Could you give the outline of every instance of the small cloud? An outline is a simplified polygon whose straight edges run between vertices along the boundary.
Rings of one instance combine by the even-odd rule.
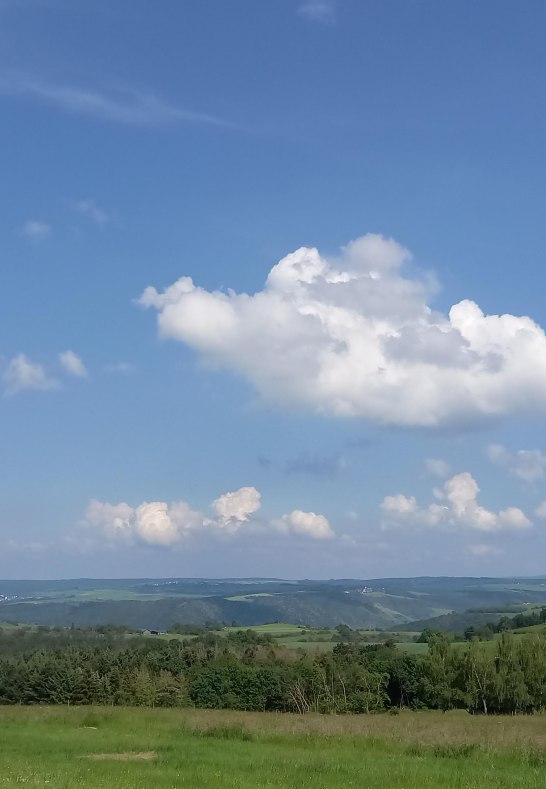
[[[6,387],[6,393],[10,395],[26,390],[50,390],[58,387],[58,382],[48,376],[43,368],[40,364],[33,362],[23,354],[19,354],[11,359],[3,376],[3,380]]]
[[[440,459],[429,458],[425,460],[425,469],[428,474],[439,478],[444,479],[448,477],[450,473],[450,468],[448,463]]]
[[[6,550],[13,552],[16,552],[24,554],[33,553],[41,553],[47,550],[47,546],[45,544],[35,541],[23,542],[9,538],[2,547]]]
[[[244,523],[248,521],[261,507],[261,494],[254,486],[240,488],[236,491],[226,493],[217,498],[211,505],[216,512],[218,525],[230,532],[238,531]]]
[[[79,356],[71,350],[68,350],[59,354],[59,360],[65,372],[76,377],[85,378],[88,374],[84,364]]]
[[[332,24],[335,20],[335,5],[333,0],[307,0],[299,6],[298,13],[313,23],[326,24]]]
[[[487,454],[491,462],[499,466],[506,468],[510,474],[528,483],[532,483],[544,478],[546,467],[546,454],[537,449],[529,450],[519,450],[515,452],[509,452],[503,445],[493,444],[488,446],[487,450]]]
[[[260,466],[265,469],[269,469],[273,465],[273,461],[269,458],[267,456],[259,455],[257,457],[257,461]]]
[[[29,220],[24,223],[22,230],[24,236],[32,240],[37,241],[43,240],[51,235],[52,231],[51,225],[44,221],[40,220]]]
[[[103,228],[110,220],[110,216],[91,199],[79,200],[73,204],[73,208],[77,213],[95,223],[99,228]]]

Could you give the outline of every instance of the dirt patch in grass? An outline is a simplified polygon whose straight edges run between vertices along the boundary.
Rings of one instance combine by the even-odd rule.
[[[136,752],[114,753],[107,753],[86,755],[81,758],[97,761],[149,761],[157,759],[157,754],[154,750],[147,752]]]

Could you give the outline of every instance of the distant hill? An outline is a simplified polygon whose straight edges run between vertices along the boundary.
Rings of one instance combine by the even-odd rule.
[[[413,621],[409,624],[399,626],[398,630],[402,632],[409,631],[421,631],[428,628],[439,631],[457,633],[462,633],[468,628],[472,626],[476,628],[482,627],[488,623],[492,622],[497,623],[503,614],[497,613],[487,613],[481,612],[467,611],[459,613],[454,612],[431,618]]]
[[[212,622],[250,626],[279,621],[316,627],[332,627],[343,622],[353,628],[420,630],[424,627],[460,631],[471,625],[477,626],[499,618],[501,613],[462,614],[471,608],[485,608],[502,612],[511,606],[529,603],[546,603],[546,582],[544,578],[526,579],[425,577],[421,578],[304,580],[262,579],[82,579],[55,581],[0,581],[0,620],[64,626],[77,625],[121,624],[135,628],[166,629],[174,623],[201,624]]]

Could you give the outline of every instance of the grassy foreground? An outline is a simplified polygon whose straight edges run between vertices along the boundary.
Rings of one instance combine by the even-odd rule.
[[[240,789],[271,788],[354,789],[440,787],[451,789],[508,789],[546,787],[546,716],[480,718],[461,713],[405,713],[397,715],[327,717],[182,710],[159,710],[116,708],[0,708],[0,787],[36,786],[63,789],[76,787],[143,788]]]

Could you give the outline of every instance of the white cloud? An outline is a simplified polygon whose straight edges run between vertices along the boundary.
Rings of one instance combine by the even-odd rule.
[[[223,494],[214,501],[212,506],[218,516],[217,521],[220,526],[229,532],[234,532],[239,530],[261,506],[261,493],[254,487],[243,487],[236,491]]]
[[[126,503],[114,504],[92,500],[88,506],[85,519],[86,525],[99,530],[108,538],[116,540],[120,539],[130,543],[137,541],[153,545],[166,547],[180,541],[192,530],[202,528],[204,523],[203,517],[198,512],[193,512],[185,502],[179,502],[169,505],[164,502],[145,502],[134,508]]]
[[[40,241],[50,236],[52,232],[51,225],[44,221],[40,220],[29,220],[24,223],[22,231],[26,237],[35,241]]]
[[[509,452],[504,446],[497,444],[488,445],[487,453],[490,460],[497,465],[504,467],[513,475],[526,482],[531,483],[543,478],[546,470],[546,454],[537,449],[531,450],[519,450],[515,452]]]
[[[310,21],[323,24],[331,24],[335,18],[335,8],[333,0],[307,0],[299,6],[298,13],[305,17]]]
[[[295,510],[290,513],[283,515],[278,524],[279,530],[309,537],[321,540],[333,538],[335,535],[326,517],[312,512],[306,512],[299,510]]]
[[[191,111],[169,103],[152,94],[129,89],[120,91],[103,92],[68,85],[47,83],[37,78],[14,72],[4,72],[0,76],[0,91],[4,93],[32,97],[72,113],[91,116],[97,119],[131,125],[156,126],[177,123],[187,123],[228,127],[233,125],[213,115]]]
[[[141,543],[162,547],[172,546],[182,541],[191,534],[202,532],[231,537],[244,530],[260,533],[267,531],[301,534],[312,538],[321,539],[335,536],[325,516],[295,510],[276,521],[254,521],[254,517],[261,505],[261,494],[255,487],[243,487],[236,491],[223,494],[212,503],[213,517],[195,511],[185,502],[181,501],[169,504],[165,502],[145,502],[135,507],[125,503],[114,504],[92,500],[88,506],[83,524],[110,541],[121,541],[128,544]]]
[[[74,210],[82,216],[90,220],[100,228],[104,227],[110,220],[110,216],[92,200],[88,199],[77,201],[73,204]]]
[[[31,361],[25,354],[19,354],[11,359],[3,375],[3,380],[8,394],[13,394],[25,390],[50,390],[58,387],[58,382],[48,376],[42,365]]]
[[[435,489],[434,494],[437,501],[421,508],[414,497],[407,497],[401,494],[385,497],[381,505],[383,513],[383,526],[387,528],[394,525],[408,524],[416,526],[429,526],[466,527],[480,531],[491,532],[503,530],[519,530],[528,528],[533,525],[522,510],[516,507],[509,507],[498,512],[488,510],[478,503],[479,486],[469,472],[463,472],[448,479],[441,490]]]
[[[443,460],[430,458],[425,460],[425,469],[428,474],[439,478],[444,479],[448,477],[450,473],[450,468],[448,463]]]
[[[63,368],[67,373],[76,377],[80,377],[82,378],[87,377],[87,371],[81,359],[77,354],[70,350],[68,350],[59,354],[59,360]]]
[[[527,317],[484,315],[476,303],[465,299],[453,306],[446,317],[426,304],[431,287],[402,270],[411,255],[396,242],[371,233],[346,245],[339,258],[322,258],[316,249],[302,248],[282,259],[270,272],[264,289],[252,295],[207,290],[195,286],[190,277],[183,277],[161,293],[149,286],[140,297],[140,305],[157,309],[160,336],[184,342],[200,353],[208,363],[240,372],[269,401],[342,417],[360,417],[380,423],[432,426],[463,420],[475,420],[546,408],[546,337],[541,327]]]

